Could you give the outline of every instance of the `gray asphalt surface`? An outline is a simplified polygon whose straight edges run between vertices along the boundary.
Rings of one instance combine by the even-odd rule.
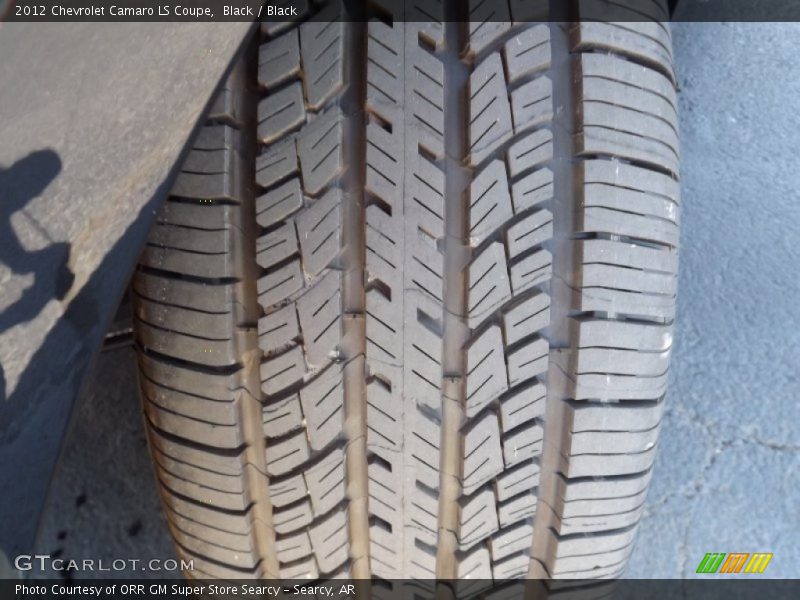
[[[99,345],[146,236],[156,207],[171,187],[171,170],[251,24],[245,23],[40,23],[3,23],[0,38],[0,316],[0,528],[0,550],[12,555],[30,546],[68,417],[95,350]]]
[[[796,155],[800,126],[800,63],[796,61],[800,24],[727,24],[675,24],[674,42],[681,89],[684,204],[678,321],[668,410],[663,424],[656,470],[627,576],[638,578],[691,578],[705,552],[774,552],[765,577],[800,577],[800,331],[800,317],[796,308],[800,292],[800,201],[800,161]],[[37,544],[42,552],[60,551],[63,557],[142,558],[171,556],[170,544],[160,512],[145,447],[135,389],[131,350],[126,349],[102,354],[71,430]]]

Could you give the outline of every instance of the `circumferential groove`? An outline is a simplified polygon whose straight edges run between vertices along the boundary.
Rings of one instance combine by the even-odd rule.
[[[457,0],[445,1],[444,46],[438,54],[444,68],[444,222],[444,275],[442,367],[440,484],[436,573],[437,579],[452,580],[458,579],[458,560],[461,523],[459,502],[463,491],[464,461],[462,430],[465,419],[464,406],[466,394],[466,364],[465,347],[470,333],[465,317],[467,310],[467,282],[464,271],[470,255],[467,237],[469,228],[467,194],[472,179],[470,171],[465,165],[468,147],[465,125],[469,120],[467,105],[469,70],[460,57],[466,41],[465,4]]]

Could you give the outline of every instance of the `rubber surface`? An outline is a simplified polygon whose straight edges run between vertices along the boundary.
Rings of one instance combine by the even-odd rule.
[[[156,467],[172,531],[182,555],[195,559],[195,577],[214,577],[496,579],[519,577],[612,577],[623,572],[644,502],[661,420],[675,299],[679,196],[677,114],[666,8],[654,0],[652,22],[564,24],[591,12],[551,14],[561,22],[512,24],[521,5],[512,1],[506,22],[491,21],[482,4],[444,3],[441,13],[403,24],[378,11],[372,22],[339,22],[337,3],[325,7],[327,20],[263,27],[257,58],[236,72],[200,135],[169,201],[161,211],[134,283],[142,392]]]

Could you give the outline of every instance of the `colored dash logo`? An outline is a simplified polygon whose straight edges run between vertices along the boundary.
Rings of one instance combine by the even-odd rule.
[[[762,574],[773,557],[773,553],[706,553],[697,568],[695,573],[704,574]]]

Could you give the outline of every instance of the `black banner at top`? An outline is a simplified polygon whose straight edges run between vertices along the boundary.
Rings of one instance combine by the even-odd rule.
[[[268,22],[316,19],[360,20],[377,18],[398,21],[442,21],[445,14],[458,14],[466,22],[508,21],[525,22],[560,20],[567,15],[574,21],[638,22],[675,20],[682,21],[800,21],[800,0],[162,0],[0,0],[0,21],[16,22]],[[321,10],[321,4],[335,5]]]

